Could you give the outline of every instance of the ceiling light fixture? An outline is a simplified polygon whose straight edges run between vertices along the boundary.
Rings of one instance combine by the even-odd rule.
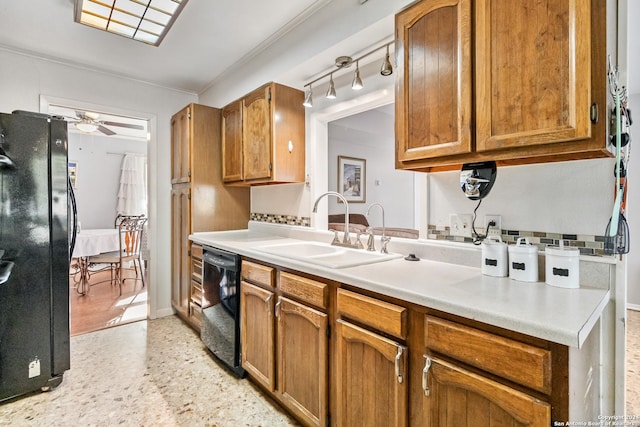
[[[312,92],[312,88],[310,84],[309,87],[309,88],[306,94],[305,99],[302,105],[308,108],[309,108],[313,106]]]
[[[385,46],[387,47],[386,54],[382,64],[380,74],[384,76],[388,76],[392,74],[393,73],[393,69],[389,56],[389,45]]]
[[[98,125],[88,119],[84,119],[80,121],[75,123],[75,127],[79,130],[85,133],[90,133],[96,131],[98,127]]]
[[[352,89],[355,90],[360,90],[363,88],[363,84],[362,80],[360,76],[359,65],[357,61],[356,62],[356,69],[354,73],[354,77],[352,83]]]
[[[188,0],[135,0],[121,1],[75,0],[75,21],[79,23],[155,46],[159,45],[186,4]]]
[[[339,56],[335,61],[335,65],[339,70],[332,70],[304,85],[305,88],[308,87],[303,105],[309,108],[313,106],[312,97],[312,85],[317,82],[329,76],[329,85],[326,94],[326,98],[331,99],[336,99],[336,91],[333,76],[334,73],[342,69],[350,67],[355,61],[356,67],[351,86],[353,90],[361,90],[364,86],[360,74],[359,65],[359,61],[379,50],[386,48],[386,53],[380,73],[384,76],[388,76],[392,74],[393,70],[390,60],[389,53],[389,47],[394,41],[386,43],[371,50],[355,59],[348,56]]]
[[[335,99],[336,97],[336,92],[334,83],[333,79],[333,75],[331,72],[330,76],[329,87],[326,96],[327,99]]]

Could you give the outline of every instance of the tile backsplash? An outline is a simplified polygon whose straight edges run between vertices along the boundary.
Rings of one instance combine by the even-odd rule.
[[[547,245],[558,245],[560,240],[564,240],[565,245],[573,247],[577,247],[582,255],[594,255],[599,256],[604,255],[604,246],[605,238],[604,236],[551,233],[535,231],[513,230],[502,230],[501,240],[513,245],[519,237],[527,237],[529,243],[537,245],[540,251],[544,251]],[[301,217],[290,215],[260,213],[252,212],[251,217],[252,221],[262,222],[276,224],[282,224],[306,227],[310,227],[311,223],[310,217]],[[428,225],[428,239],[454,241],[472,244],[472,238],[451,235],[449,227],[440,227],[433,225]],[[485,232],[479,230],[480,233]]]
[[[565,245],[578,248],[582,255],[604,255],[604,247],[605,237],[603,236],[551,233],[535,231],[513,230],[501,230],[501,240],[510,244],[515,243],[519,237],[526,237],[531,244],[537,245],[540,251],[544,251],[547,245],[558,245],[560,240],[563,240]],[[438,227],[434,225],[428,225],[428,239],[443,240],[472,243],[473,239],[466,237],[455,236],[451,235],[449,227]],[[480,234],[484,232],[479,230]]]
[[[264,222],[268,223],[279,224],[293,225],[297,226],[310,227],[311,222],[310,217],[301,217],[290,215],[270,214],[251,212],[250,217],[252,221]]]

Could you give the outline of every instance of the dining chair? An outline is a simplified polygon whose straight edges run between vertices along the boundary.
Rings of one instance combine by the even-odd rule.
[[[110,264],[112,273],[112,283],[118,284],[120,295],[122,294],[122,283],[130,278],[124,278],[123,275],[124,264],[128,262],[133,263],[136,277],[133,280],[141,279],[143,288],[146,285],[145,281],[141,258],[141,250],[143,239],[144,227],[148,219],[142,216],[122,216],[118,218],[119,242],[119,251],[110,252],[92,256],[88,260],[89,264]]]

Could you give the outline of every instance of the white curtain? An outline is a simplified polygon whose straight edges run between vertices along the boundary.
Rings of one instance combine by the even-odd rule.
[[[142,155],[127,153],[123,158],[117,204],[117,213],[125,215],[147,215],[146,157]]]

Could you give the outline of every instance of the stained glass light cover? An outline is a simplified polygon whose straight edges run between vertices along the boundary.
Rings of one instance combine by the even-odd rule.
[[[155,46],[159,45],[188,0],[76,0],[75,7],[75,21],[95,28],[116,34]]]

